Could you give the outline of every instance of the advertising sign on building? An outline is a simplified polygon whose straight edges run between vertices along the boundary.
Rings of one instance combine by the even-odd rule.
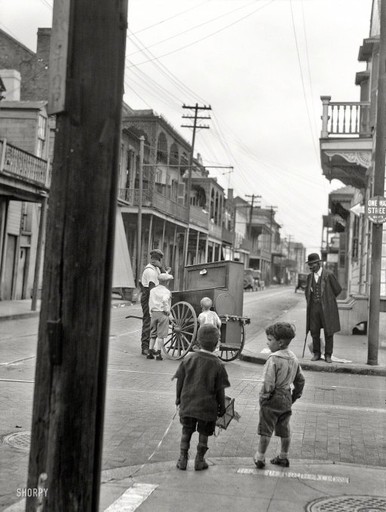
[[[69,30],[70,8],[70,0],[55,0],[53,6],[53,23],[51,37],[51,41],[49,63],[49,87],[48,110],[50,115],[61,113],[65,110],[65,88],[67,71],[68,38]]]
[[[374,223],[382,223],[386,222],[386,198],[381,196],[375,196],[369,199],[368,199],[366,207],[368,216],[370,220]]]

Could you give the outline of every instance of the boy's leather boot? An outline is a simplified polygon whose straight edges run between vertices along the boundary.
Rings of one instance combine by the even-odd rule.
[[[188,461],[188,450],[186,449],[182,449],[181,447],[179,460],[178,460],[176,465],[178,469],[182,470],[186,470]]]
[[[208,448],[207,446],[199,443],[197,446],[197,453],[195,459],[195,470],[204,470],[208,468],[208,464],[206,462],[204,458],[205,453],[207,452]]]
[[[178,460],[176,465],[178,469],[182,470],[186,470],[188,461],[188,452],[190,444],[190,442],[183,438],[186,436],[183,436],[183,437],[180,444],[180,455],[179,460]]]

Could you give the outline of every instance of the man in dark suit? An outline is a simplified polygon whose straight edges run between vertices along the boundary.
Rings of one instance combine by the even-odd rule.
[[[308,256],[307,263],[311,271],[307,278],[307,282],[305,292],[307,303],[307,317],[306,334],[310,330],[313,341],[313,354],[312,361],[318,361],[321,357],[321,348],[320,331],[323,327],[325,342],[325,359],[326,363],[332,363],[331,357],[333,350],[333,335],[340,330],[340,325],[338,309],[336,298],[342,290],[341,286],[332,272],[323,268],[321,264],[321,259],[317,253],[312,253]]]

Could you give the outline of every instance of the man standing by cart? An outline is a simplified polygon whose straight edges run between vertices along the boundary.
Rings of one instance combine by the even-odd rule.
[[[342,290],[341,286],[332,272],[323,268],[321,264],[321,259],[317,253],[312,253],[308,256],[307,263],[311,271],[307,278],[307,282],[305,292],[307,303],[307,317],[306,334],[310,330],[313,341],[313,354],[312,361],[318,361],[321,357],[321,345],[320,332],[323,327],[325,342],[325,362],[330,364],[333,350],[333,335],[340,330],[340,325],[338,309],[336,298]]]
[[[161,272],[165,272],[162,266],[162,260],[164,256],[163,252],[159,249],[153,249],[150,253],[150,261],[146,266],[142,274],[140,283],[141,295],[141,304],[143,315],[142,322],[141,345],[141,351],[142,355],[148,355],[150,339],[150,319],[149,302],[150,290],[160,283],[158,281],[158,276]]]

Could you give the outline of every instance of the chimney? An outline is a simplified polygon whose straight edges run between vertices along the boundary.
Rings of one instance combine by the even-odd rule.
[[[35,95],[35,99],[40,100],[48,100],[49,63],[51,32],[51,28],[38,28],[37,39],[36,68],[35,67],[36,74]]]
[[[51,28],[38,28],[37,37],[37,53],[36,51],[38,61],[43,63],[43,65],[48,66],[49,61],[50,49],[51,32]]]
[[[6,70],[2,69],[4,70],[0,70],[0,76],[4,85],[5,90],[2,94],[4,100],[9,101],[20,101],[20,97],[21,79],[20,73],[16,70]]]

